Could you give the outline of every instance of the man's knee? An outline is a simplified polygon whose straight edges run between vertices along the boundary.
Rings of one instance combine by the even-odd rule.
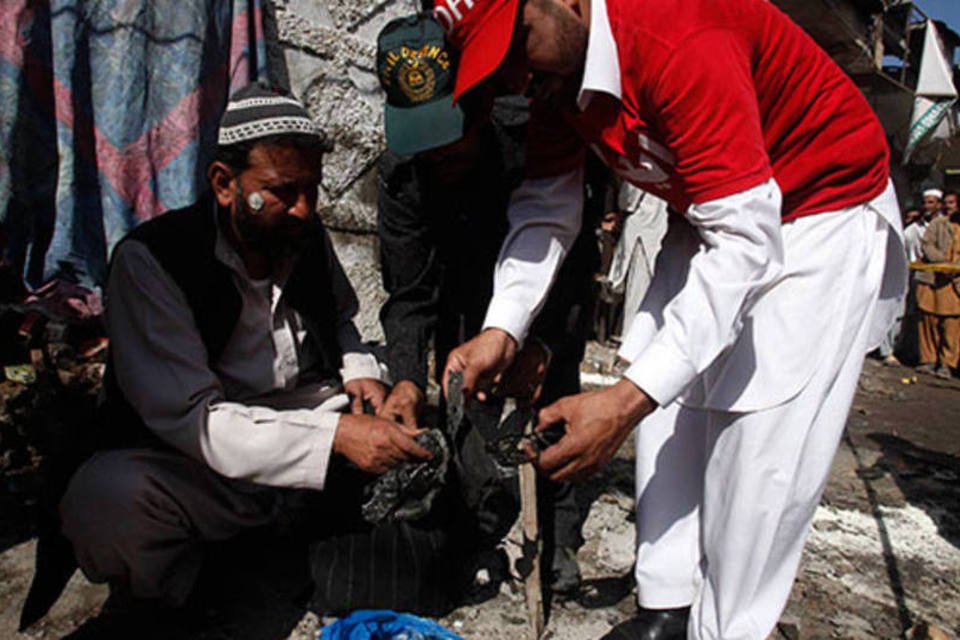
[[[98,453],[76,471],[59,506],[63,533],[72,542],[82,569],[100,567],[109,571],[107,558],[112,556],[118,562],[118,547],[131,548],[141,536],[150,530],[149,521],[156,519],[156,511],[162,510],[165,499],[148,463],[137,455],[136,450],[118,450]]]

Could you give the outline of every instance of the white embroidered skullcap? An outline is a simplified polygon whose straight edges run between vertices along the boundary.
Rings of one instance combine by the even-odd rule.
[[[318,137],[319,142],[326,147],[326,137],[310,116],[301,102],[292,96],[258,83],[253,83],[239,90],[231,96],[221,120],[218,135],[218,144],[224,146],[276,135],[291,134],[304,134]]]

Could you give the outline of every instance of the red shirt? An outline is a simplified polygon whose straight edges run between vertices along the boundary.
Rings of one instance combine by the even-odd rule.
[[[819,212],[837,210],[867,201],[880,194],[888,183],[889,152],[882,127],[859,89],[811,38],[772,4],[764,0],[606,0],[609,22],[620,65],[621,99],[606,93],[594,93],[584,112],[534,108],[529,155],[530,177],[541,177],[569,170],[579,155],[571,136],[560,134],[556,127],[558,114],[623,178],[668,201],[678,211],[755,187],[773,176],[784,194],[783,220]]]

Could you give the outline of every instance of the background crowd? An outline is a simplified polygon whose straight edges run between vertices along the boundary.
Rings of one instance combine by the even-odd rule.
[[[904,305],[904,313],[901,321],[892,328],[879,352],[885,364],[895,366],[901,363],[916,364],[919,372],[948,379],[956,376],[960,351],[960,264],[960,199],[957,192],[929,189],[922,193],[922,209],[912,208],[906,210],[904,217],[904,232],[907,255],[912,270],[911,287]]]

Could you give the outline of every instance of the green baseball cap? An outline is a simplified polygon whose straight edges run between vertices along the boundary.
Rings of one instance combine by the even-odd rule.
[[[460,139],[463,134],[464,115],[460,107],[454,104],[452,98],[456,75],[456,63],[455,52],[446,46],[443,28],[429,14],[423,13],[396,19],[387,24],[378,36],[377,73],[380,83],[386,94],[384,120],[387,145],[392,151],[404,155],[413,154],[449,144]]]

